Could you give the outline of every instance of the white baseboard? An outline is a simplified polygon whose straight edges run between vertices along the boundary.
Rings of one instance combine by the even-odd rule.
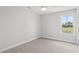
[[[77,44],[74,42],[70,42],[65,40],[61,40],[58,38],[50,37],[46,37],[42,36],[43,38],[47,38],[48,39],[60,41],[65,42],[72,43],[73,44]],[[59,39],[60,40],[58,40],[58,39]]]
[[[0,49],[0,53],[10,49],[16,47],[25,43],[29,42],[38,38],[41,38],[39,37],[35,37],[33,38],[32,38],[28,40],[21,42],[18,43],[14,45],[10,46],[9,47]]]

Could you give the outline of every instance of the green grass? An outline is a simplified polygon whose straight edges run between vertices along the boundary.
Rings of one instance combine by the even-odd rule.
[[[74,29],[75,28],[71,27],[66,28],[62,27],[62,32],[65,33],[73,33]]]

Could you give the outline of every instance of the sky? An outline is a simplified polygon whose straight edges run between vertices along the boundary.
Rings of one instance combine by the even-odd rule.
[[[73,22],[73,16],[61,16],[61,22],[63,23],[70,22],[68,21]]]

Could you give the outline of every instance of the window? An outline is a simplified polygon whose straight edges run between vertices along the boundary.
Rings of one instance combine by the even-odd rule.
[[[73,16],[62,16],[61,19],[61,24],[62,32],[65,33],[73,33],[74,31],[73,20]]]

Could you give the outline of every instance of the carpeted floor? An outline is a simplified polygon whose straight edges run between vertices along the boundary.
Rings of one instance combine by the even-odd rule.
[[[57,41],[44,38],[40,38],[35,40],[34,40],[30,42],[24,44],[16,47],[3,52],[4,53],[79,53],[79,46],[77,45],[65,42]]]

